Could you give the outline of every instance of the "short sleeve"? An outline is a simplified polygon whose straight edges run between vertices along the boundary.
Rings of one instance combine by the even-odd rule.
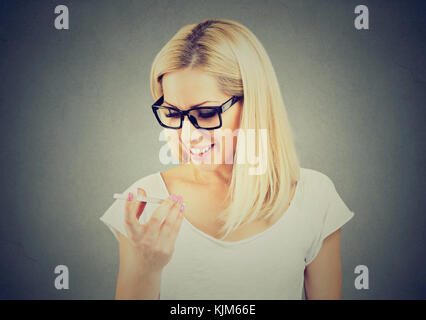
[[[125,208],[126,200],[116,199],[99,219],[111,230],[118,242],[119,240],[119,232],[126,237],[128,237],[125,226]],[[167,192],[164,187],[160,182],[161,177],[159,173],[155,173],[144,177],[134,182],[131,186],[124,190],[121,194],[127,196],[130,191],[135,195],[137,194],[137,188],[140,187],[146,191],[147,195],[160,198],[164,198],[168,196]],[[147,203],[142,214],[139,219],[139,223],[146,223],[149,219],[158,204]]]
[[[124,221],[125,211],[125,201],[120,199],[116,199],[103,215],[100,218],[101,221],[105,223],[105,224],[111,231],[117,240],[118,242],[119,238],[118,232],[122,233],[123,235],[127,237],[127,233],[125,229]],[[122,192],[123,195],[127,195],[130,191],[131,192],[136,195],[137,191],[137,187],[135,183]]]
[[[350,220],[355,214],[349,209],[340,196],[335,187],[333,182],[327,176],[325,187],[328,192],[326,209],[324,212],[316,222],[318,223],[312,244],[307,253],[305,259],[305,265],[310,264],[318,254],[322,246],[323,240],[328,236],[340,228]]]

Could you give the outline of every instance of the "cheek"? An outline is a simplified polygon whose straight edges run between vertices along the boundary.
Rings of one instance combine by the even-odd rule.
[[[181,151],[180,143],[179,134],[177,130],[168,129],[164,129],[165,131],[165,136],[167,140],[168,147],[175,158],[179,160],[179,161],[183,161],[182,157],[181,159],[182,153],[182,149]]]
[[[238,108],[228,110],[229,114],[225,114],[222,118],[222,128],[224,131],[226,136],[227,141],[230,141],[232,135],[233,137],[233,143],[234,151],[236,146],[237,138],[236,132],[240,127],[240,122],[241,110],[239,106],[234,106]],[[222,140],[222,145],[224,142],[222,138]]]
[[[170,149],[174,150],[175,149],[179,146],[179,137],[176,130],[165,129],[165,135],[167,139],[168,143]]]
[[[240,115],[239,109],[235,109],[235,112],[233,109],[234,112],[226,116],[228,117],[225,117],[225,115],[222,119],[222,126],[223,128],[227,128],[233,131],[238,129],[240,125]],[[228,112],[230,111],[232,110],[228,110]]]
[[[225,124],[221,129],[220,133],[218,130],[214,141],[216,145],[215,148],[215,155],[216,159],[221,159],[221,163],[228,164],[233,163],[233,158],[235,154],[236,146],[238,138],[237,133],[238,125],[233,126],[229,125],[225,126]]]

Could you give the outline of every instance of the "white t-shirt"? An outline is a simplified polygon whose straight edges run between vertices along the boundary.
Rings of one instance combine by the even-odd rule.
[[[324,174],[312,169],[301,168],[300,180],[297,184],[293,200],[287,210],[276,223],[264,231],[249,238],[234,242],[221,241],[201,231],[184,218],[183,222],[175,243],[175,249],[171,260],[163,269],[160,291],[160,299],[177,299],[188,300],[197,299],[208,300],[215,299],[268,300],[301,299],[304,281],[304,269],[317,255],[324,239],[351,219],[355,215],[343,202],[330,178]],[[125,196],[130,191],[137,194],[137,187],[142,187],[149,196],[165,198],[170,195],[159,171],[137,181],[124,191]],[[127,237],[124,225],[124,211],[125,201],[116,199],[100,219],[110,228],[114,235],[118,239],[117,230]],[[145,224],[159,204],[147,203],[139,221]]]

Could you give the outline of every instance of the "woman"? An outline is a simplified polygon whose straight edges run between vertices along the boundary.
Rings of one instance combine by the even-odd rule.
[[[120,262],[115,299],[301,299],[304,284],[306,299],[341,299],[340,227],[354,216],[339,196],[332,181],[325,175],[312,169],[300,168],[293,141],[291,128],[286,113],[277,79],[268,55],[256,36],[241,24],[227,19],[209,19],[196,24],[183,26],[158,54],[153,63],[151,73],[151,87],[155,103],[152,107],[156,121],[164,128],[172,153],[181,164],[165,172],[157,172],[138,180],[123,192],[128,196],[128,201],[116,200],[101,218],[119,240]],[[135,201],[136,195],[166,198],[161,205]],[[257,171],[249,157],[252,150],[258,151],[257,162]],[[250,139],[250,130],[255,133],[255,139]]]

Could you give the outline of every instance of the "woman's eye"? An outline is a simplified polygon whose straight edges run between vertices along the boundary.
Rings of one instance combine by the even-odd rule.
[[[214,110],[210,111],[200,111],[198,112],[198,116],[201,118],[208,118],[216,116],[216,111]]]
[[[169,111],[166,115],[166,117],[173,118],[180,117],[180,114],[177,112],[173,112],[169,110]]]

